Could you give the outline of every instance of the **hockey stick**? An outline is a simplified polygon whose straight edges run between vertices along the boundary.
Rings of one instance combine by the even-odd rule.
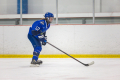
[[[85,66],[89,66],[94,64],[94,61],[90,62],[92,63],[87,64],[83,63],[70,55],[60,49],[48,42],[47,43],[60,51],[72,58],[78,62],[84,65]]]

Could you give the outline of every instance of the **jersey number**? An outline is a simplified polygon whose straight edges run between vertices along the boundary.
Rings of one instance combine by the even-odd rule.
[[[37,26],[36,26],[35,30],[37,30],[37,31],[41,28]]]

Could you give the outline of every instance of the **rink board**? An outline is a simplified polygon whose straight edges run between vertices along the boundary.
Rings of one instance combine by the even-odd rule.
[[[72,57],[81,58],[120,58],[120,24],[105,24],[103,25],[51,25],[50,29],[47,32],[48,42],[49,42],[57,47],[62,50],[69,54],[71,54],[74,56]],[[12,25],[14,26],[0,26],[0,58],[12,58],[30,58],[32,57],[33,49],[33,48],[30,42],[27,37],[30,25],[28,26],[16,26]],[[40,57],[43,58],[69,58],[68,56],[64,54],[60,51],[47,44],[47,45],[42,47],[42,52],[40,53]]]

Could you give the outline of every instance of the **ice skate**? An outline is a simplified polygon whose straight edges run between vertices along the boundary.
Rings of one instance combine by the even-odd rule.
[[[41,60],[37,60],[37,61],[33,59],[31,62],[30,68],[31,67],[40,67],[38,66],[43,63],[42,62]]]

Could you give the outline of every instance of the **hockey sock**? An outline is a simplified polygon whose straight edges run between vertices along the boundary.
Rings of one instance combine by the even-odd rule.
[[[40,53],[42,49],[41,46],[38,46],[34,48],[33,57],[32,59],[35,59],[37,61]]]
[[[35,52],[33,52],[33,58],[31,58],[37,61],[39,56],[39,53]]]

